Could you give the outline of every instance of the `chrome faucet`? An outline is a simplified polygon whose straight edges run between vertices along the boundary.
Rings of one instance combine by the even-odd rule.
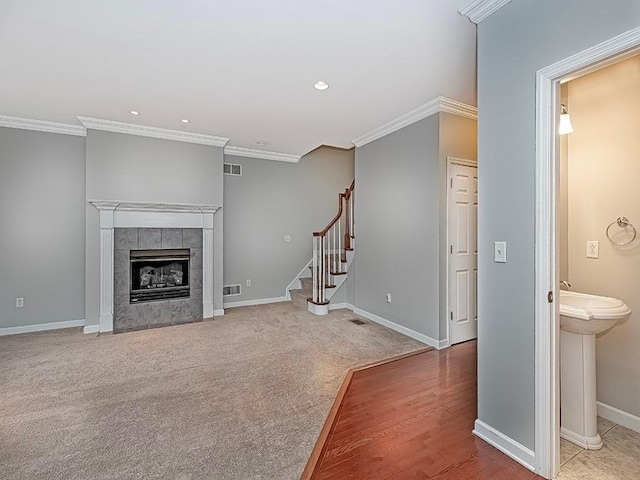
[[[570,289],[571,285],[568,281],[564,280],[562,281],[560,281],[560,287],[565,287],[567,291],[568,290]]]

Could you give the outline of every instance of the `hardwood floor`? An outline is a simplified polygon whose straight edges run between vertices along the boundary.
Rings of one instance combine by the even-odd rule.
[[[478,479],[507,479],[511,480],[540,478],[471,433],[477,410],[476,375],[476,341],[458,345],[442,351],[431,350],[366,369],[350,372],[302,477],[303,480],[341,480]]]

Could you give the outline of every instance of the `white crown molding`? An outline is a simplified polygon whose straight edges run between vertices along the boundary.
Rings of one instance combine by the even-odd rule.
[[[364,145],[412,124],[437,113],[448,113],[472,119],[477,121],[477,107],[469,105],[450,99],[446,97],[440,96],[414,109],[359,137],[355,138],[352,142],[356,147],[360,147]]]
[[[79,136],[86,137],[86,131],[83,126],[47,121],[16,117],[5,115],[0,115],[0,127],[12,128],[60,134]]]
[[[473,0],[458,10],[460,14],[469,18],[472,23],[477,24],[511,1],[512,0]]]
[[[197,144],[220,147],[224,147],[229,140],[228,138],[176,130],[148,126],[95,118],[78,116],[78,119],[86,129],[90,129],[141,136]]]
[[[230,155],[250,158],[254,158],[292,163],[299,163],[301,156],[297,155],[253,149],[233,146],[225,146],[224,151],[224,155]]]
[[[439,112],[444,113],[448,113],[459,116],[467,118],[474,120],[478,120],[478,111],[477,107],[453,100],[446,97],[439,97]]]

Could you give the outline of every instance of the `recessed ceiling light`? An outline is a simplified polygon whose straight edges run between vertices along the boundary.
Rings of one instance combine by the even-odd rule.
[[[187,119],[182,119],[181,122],[184,123],[189,123],[191,122]]]
[[[314,84],[314,88],[321,91],[329,88],[329,84],[323,81],[319,81]]]
[[[263,140],[260,140],[256,142],[257,145],[262,146],[268,145],[266,144],[269,143]]]
[[[135,116],[139,115],[139,112],[134,110],[132,110],[129,112],[131,115],[135,115]]]

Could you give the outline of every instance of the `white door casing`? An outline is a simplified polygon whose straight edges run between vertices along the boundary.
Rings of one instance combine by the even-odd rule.
[[[537,71],[536,77],[536,186],[535,203],[536,209],[535,272],[535,472],[546,478],[555,478],[559,471],[560,457],[559,446],[560,414],[559,383],[559,314],[557,302],[549,304],[547,297],[550,291],[554,298],[558,296],[558,270],[556,266],[559,248],[556,225],[556,199],[558,190],[557,129],[559,118],[559,91],[561,82],[568,81],[616,62],[640,52],[640,27],[628,31]]]
[[[477,334],[477,235],[478,183],[477,166],[474,162],[458,159],[448,158],[447,213],[448,262],[448,292],[447,296],[448,306],[448,338],[451,345],[476,338]]]

